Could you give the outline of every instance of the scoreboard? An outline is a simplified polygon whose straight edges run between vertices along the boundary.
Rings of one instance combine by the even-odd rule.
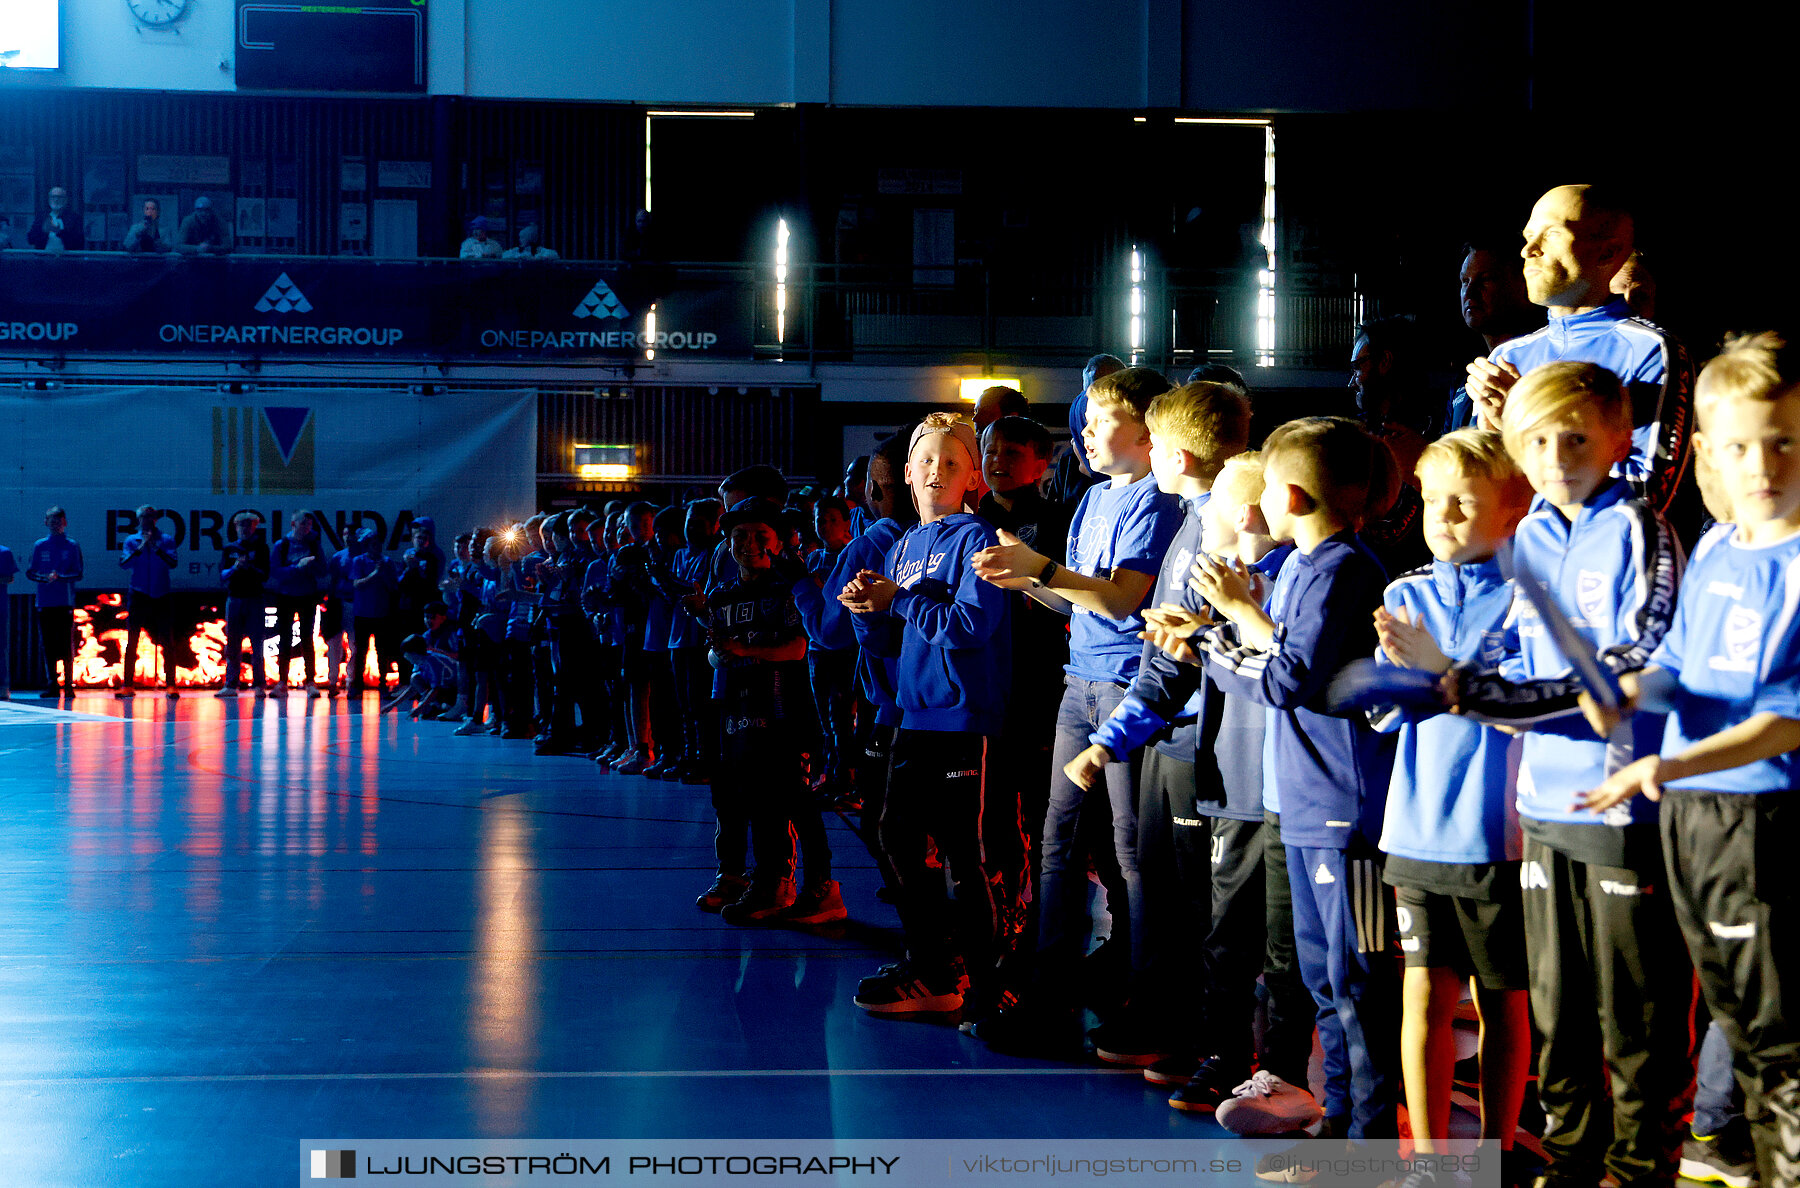
[[[238,88],[256,90],[424,93],[426,77],[426,0],[368,0],[347,4],[280,3],[263,0],[237,0],[236,77]]]

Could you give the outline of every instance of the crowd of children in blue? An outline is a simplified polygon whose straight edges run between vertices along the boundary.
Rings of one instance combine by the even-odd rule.
[[[772,467],[740,470],[711,499],[567,512],[460,539],[448,565],[422,530],[398,567],[371,538],[328,558],[306,516],[270,551],[246,522],[224,568],[233,647],[260,632],[266,598],[305,629],[322,592],[349,647],[351,689],[398,610],[426,618],[407,650],[425,674],[417,694],[486,729],[622,771],[711,785],[719,870],[698,904],[735,924],[819,925],[847,916],[820,813],[852,812],[903,924],[906,955],[860,981],[854,1002],[873,1015],[936,1014],[1005,1054],[1125,1063],[1235,1134],[1315,1133],[1353,1143],[1397,1136],[1402,1104],[1417,1152],[1441,1152],[1449,1130],[1458,1006],[1467,995],[1479,1017],[1480,1133],[1502,1148],[1506,1183],[1670,1185],[1678,1174],[1729,1185],[1800,1183],[1800,1043],[1785,1012],[1786,931],[1800,738],[1800,361],[1775,334],[1735,339],[1688,386],[1679,349],[1617,302],[1589,306],[1562,276],[1547,328],[1470,367],[1470,425],[1427,443],[1407,475],[1384,437],[1355,420],[1317,416],[1283,424],[1250,451],[1251,402],[1241,378],[1217,368],[1176,387],[1150,368],[1095,366],[1078,413],[1082,482],[1070,502],[1043,497],[1051,437],[1025,416],[973,425],[937,412],[891,436],[869,460],[863,492],[796,503]],[[82,561],[56,508],[30,562],[47,637],[65,624]],[[154,631],[171,556],[150,514],[124,551],[134,615]],[[1362,534],[1389,513],[1405,483],[1413,488],[1423,566],[1391,575]],[[1683,483],[1693,423],[1692,472],[1712,520],[1688,562],[1662,514]],[[1508,577],[1507,563],[1537,578],[1593,655],[1578,657]],[[1514,1149],[1521,1105],[1534,1074],[1545,1162]],[[1089,872],[1103,888],[1112,936],[1090,953]],[[1594,660],[1619,683],[1617,701],[1598,694],[1574,660]],[[1315,1033],[1325,1061],[1322,1100],[1306,1087]],[[1303,1173],[1274,1160],[1257,1175],[1291,1182]],[[1408,1184],[1450,1182],[1423,1162]],[[1636,387],[1664,391],[1646,420]],[[1696,1035],[1696,983],[1711,1027]]]

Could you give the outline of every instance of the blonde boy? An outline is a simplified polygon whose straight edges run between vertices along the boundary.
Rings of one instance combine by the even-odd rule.
[[[1444,1153],[1449,1123],[1455,1050],[1454,1015],[1464,990],[1470,990],[1481,1021],[1480,1044],[1482,1132],[1510,1157],[1530,1056],[1525,946],[1519,878],[1520,837],[1512,796],[1519,752],[1516,738],[1462,716],[1391,709],[1372,714],[1377,729],[1399,734],[1381,841],[1385,881],[1396,888],[1398,927],[1405,964],[1401,1042],[1403,1080],[1417,1153]],[[1533,492],[1496,433],[1465,429],[1428,444],[1418,462],[1425,540],[1435,560],[1391,584],[1375,617],[1380,646],[1376,661],[1442,674],[1457,662],[1496,662],[1512,595],[1496,557],[1524,514]]]
[[[1591,1187],[1609,1172],[1622,1184],[1672,1183],[1693,1076],[1688,1050],[1693,986],[1665,887],[1654,805],[1643,799],[1596,814],[1576,803],[1576,794],[1658,745],[1663,725],[1654,715],[1641,715],[1599,737],[1579,717],[1580,681],[1548,629],[1523,598],[1515,597],[1495,662],[1485,659],[1456,666],[1460,709],[1482,720],[1530,728],[1521,748],[1517,803],[1524,832],[1521,879],[1532,1013],[1542,1034],[1537,1090],[1547,1115],[1545,1184]],[[1662,639],[1673,613],[1679,560],[1674,538],[1661,518],[1610,472],[1631,449],[1630,402],[1617,376],[1591,363],[1552,363],[1529,372],[1510,392],[1501,421],[1505,444],[1538,495],[1514,536],[1513,561],[1544,583],[1564,614],[1615,674],[1641,670]]]
[[[1730,341],[1699,377],[1697,449],[1704,455],[1733,522],[1702,540],[1685,580],[1674,621],[1645,670],[1620,682],[1639,707],[1669,709],[1661,750],[1627,766],[1581,798],[1589,810],[1608,811],[1635,794],[1662,801],[1661,830],[1676,917],[1693,957],[1707,1005],[1735,1052],[1762,1185],[1800,1183],[1800,1038],[1786,1004],[1800,978],[1800,953],[1788,928],[1800,891],[1794,856],[1800,852],[1800,755],[1800,617],[1795,611],[1800,578],[1800,367],[1784,338],[1766,333]]]

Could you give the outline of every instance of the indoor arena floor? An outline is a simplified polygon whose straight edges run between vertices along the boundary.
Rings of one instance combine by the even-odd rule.
[[[829,934],[731,927],[693,905],[713,874],[711,813],[706,788],[609,775],[576,758],[533,758],[529,743],[452,736],[453,727],[323,700],[98,695],[77,696],[70,714],[25,695],[0,707],[0,1145],[9,1184],[138,1186],[291,1182],[300,1138],[642,1138],[1178,1137],[1218,1131],[1210,1120],[1179,1115],[1135,1073],[1000,1058],[949,1026],[868,1017],[850,1001],[856,982],[898,951],[897,916],[874,897],[879,878],[854,836],[834,817],[831,838],[852,921]]]
[[[604,1139],[1211,1138],[1222,1134],[1210,1117],[1179,1114],[1136,1071],[1001,1058],[942,1023],[869,1017],[851,1002],[856,981],[899,952],[898,921],[859,842],[836,817],[830,835],[852,920],[829,930],[736,929],[693,906],[714,871],[707,789],[607,774],[576,758],[533,758],[529,743],[452,736],[453,726],[376,713],[376,701],[217,699],[202,692],[179,699],[82,694],[58,710],[28,694],[0,706],[0,1151],[7,1182],[38,1187],[290,1183],[301,1139]]]

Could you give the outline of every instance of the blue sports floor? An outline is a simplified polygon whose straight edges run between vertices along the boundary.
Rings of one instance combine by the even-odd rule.
[[[858,841],[834,819],[832,839],[852,920],[832,935],[733,928],[693,907],[712,874],[710,809],[705,789],[605,774],[576,758],[533,759],[528,743],[451,736],[452,726],[353,711],[341,700],[113,699],[102,693],[75,698],[72,715],[28,699],[0,705],[0,1157],[7,1183],[37,1187],[292,1183],[298,1138],[664,1138],[1151,1137],[1219,1135],[1211,1119],[1178,1114],[1134,1071],[1058,1066],[998,1057],[951,1027],[867,1017],[850,1002],[855,983],[898,950],[897,920]]]

